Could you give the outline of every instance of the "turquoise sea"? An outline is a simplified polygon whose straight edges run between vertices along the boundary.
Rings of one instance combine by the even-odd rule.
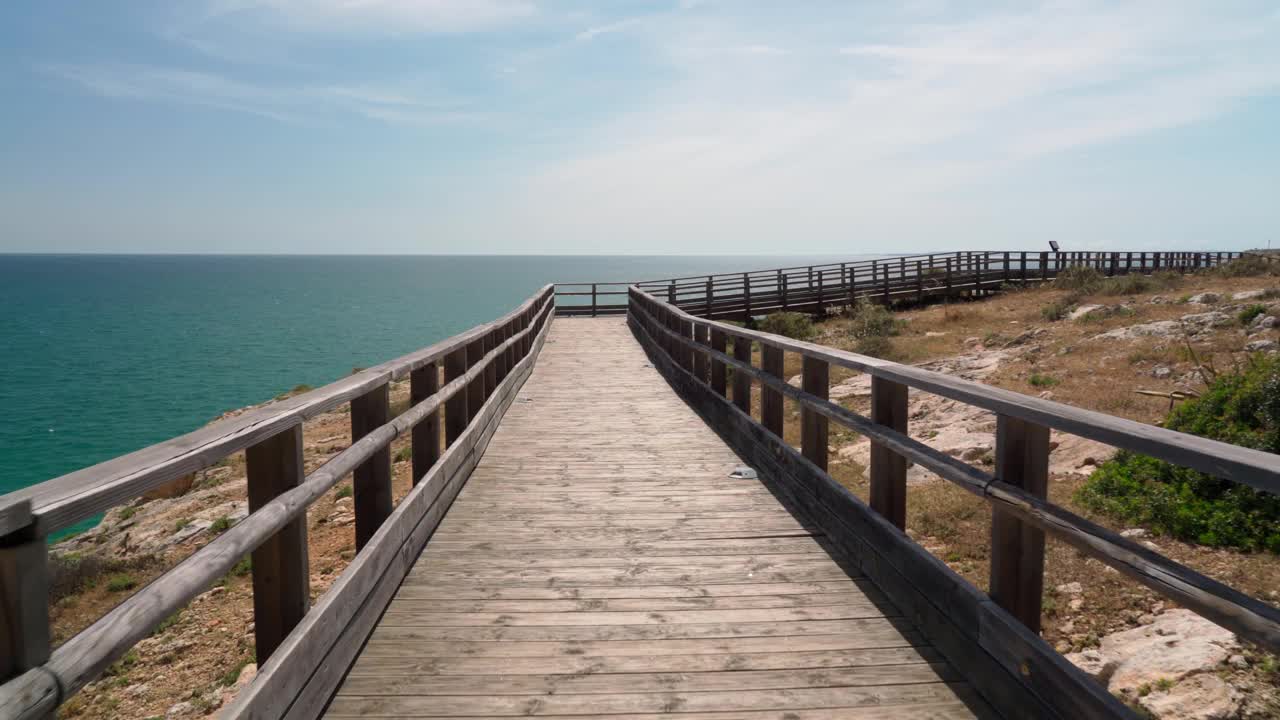
[[[195,429],[224,411],[263,401],[300,384],[319,386],[349,373],[426,345],[503,314],[544,284],[557,281],[624,281],[856,259],[854,253],[843,257],[427,256],[179,256],[0,255],[0,494],[45,480]]]

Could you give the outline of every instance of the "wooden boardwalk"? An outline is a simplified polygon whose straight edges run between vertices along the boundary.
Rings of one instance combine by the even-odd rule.
[[[672,713],[691,718],[922,718],[991,717],[991,711],[866,578],[831,559],[820,536],[787,511],[763,482],[728,477],[741,461],[659,376],[621,318],[556,321],[532,375],[503,419],[480,463],[400,588],[328,708],[327,717],[417,717],[604,716],[642,718]]]

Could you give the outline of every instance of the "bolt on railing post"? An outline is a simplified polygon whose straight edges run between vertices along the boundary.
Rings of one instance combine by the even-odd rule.
[[[802,455],[825,472],[828,465],[828,418],[807,407],[801,407],[801,434]],[[802,390],[825,400],[829,398],[829,365],[825,361],[805,355],[802,362]]]
[[[259,665],[265,662],[306,613],[310,602],[310,573],[307,537],[307,520],[304,514],[291,521],[251,553],[254,617],[255,653]],[[247,448],[245,455],[249,513],[254,513],[279,495],[300,485],[305,475],[303,456],[303,427],[299,424]],[[354,481],[357,504],[361,499],[361,486],[358,478]],[[353,401],[353,423],[355,416],[358,399]]]
[[[735,368],[733,386],[732,402],[747,415],[751,415],[751,395],[752,379],[750,374]],[[748,338],[736,335],[733,338],[733,355],[735,359],[750,365],[752,361],[752,341]]]
[[[28,499],[3,509],[3,514],[17,518],[24,523],[22,527],[0,538],[0,682],[43,664],[49,659],[51,649],[49,596],[48,541],[39,533]]]
[[[411,434],[412,470],[412,484],[416,485],[439,459],[441,452],[440,409],[438,408],[413,427]],[[431,361],[411,371],[410,378],[410,407],[414,406],[428,399],[439,390],[440,369],[437,362]]]
[[[353,493],[355,516],[356,549],[357,553],[371,539],[392,510],[391,466],[390,445],[376,451],[353,471]],[[384,382],[365,394],[350,401],[352,444],[390,421],[389,384]]]
[[[873,441],[871,445],[870,464],[870,503],[872,508],[900,529],[905,528],[907,461],[904,457]],[[907,430],[908,412],[908,389],[905,385],[873,376],[871,382],[871,410],[873,422],[888,427],[905,434]]]
[[[1044,532],[1038,528],[998,509],[993,509],[991,529],[990,597],[1035,633],[1040,629],[1044,558]],[[996,435],[996,477],[999,481],[1013,485],[1038,498],[1045,499],[1047,491],[1050,431],[1047,427],[1004,415],[998,415]]]
[[[725,364],[722,360],[712,357],[710,370],[712,390],[722,397],[727,396],[727,369]],[[722,353],[726,353],[727,345],[727,337],[723,330],[713,327],[710,331],[710,340],[712,349]]]

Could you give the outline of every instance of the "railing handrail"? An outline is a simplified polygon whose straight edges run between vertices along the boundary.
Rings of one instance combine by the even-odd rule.
[[[794,388],[782,378],[753,366],[749,356],[730,355],[705,343],[713,334],[760,343],[762,347],[798,353],[805,358],[864,372],[873,378],[933,393],[1005,416],[1149,455],[1280,495],[1280,458],[1273,454],[1148,425],[1021,394],[937,372],[697,317],[634,286],[630,313],[643,312],[655,329],[684,352],[699,354],[759,382],[765,388],[798,401],[802,406],[848,427],[1027,522],[1055,534],[1080,549],[1227,628],[1275,652],[1280,650],[1280,611],[1084,519],[981,470],[935,450],[897,430],[859,415],[808,390]],[[669,321],[665,323],[644,307],[644,302],[660,309]]]
[[[160,485],[209,466],[223,458],[289,426],[310,419],[391,380],[401,380],[420,367],[439,360],[526,311],[554,285],[545,285],[508,314],[436,343],[360,371],[326,385],[205,426],[194,431],[70,473],[0,496],[0,506],[29,499],[39,533],[47,535],[133,499]],[[0,513],[0,537],[20,527],[6,522]]]
[[[268,650],[258,644],[260,665],[277,647],[290,656],[288,664],[271,655],[263,673],[297,661],[320,664],[355,615],[365,608],[371,587],[383,581],[386,570],[415,532],[423,544],[434,525],[424,526],[424,514],[451,489],[456,494],[460,469],[481,442],[487,442],[485,423],[512,401],[512,390],[525,378],[554,314],[554,293],[547,285],[515,311],[439,343],[364,371],[384,383],[377,397],[386,404],[385,386],[392,379],[426,366],[435,377],[414,378],[416,402],[396,417],[385,417],[353,439],[352,444],[291,486],[253,508],[254,477],[249,477],[251,513],[47,655],[47,659],[0,685],[0,718],[39,718],[47,715],[234,566],[242,558],[269,541],[278,542],[287,527],[305,518],[308,507],[345,477],[375,462],[380,454],[387,471],[377,479],[386,483],[387,508],[359,497],[363,489],[357,486],[357,553],[314,611],[330,621],[329,645],[298,656],[298,639],[309,627],[306,614],[287,620],[285,641]],[[394,511],[390,507],[390,442],[414,429],[415,486]],[[447,420],[455,422],[453,403],[460,397],[475,406],[462,408],[462,426],[447,434],[448,449],[439,455],[439,427],[422,438],[435,449],[421,477],[417,476],[419,440],[415,426],[431,418],[438,423],[441,409],[449,405]],[[293,433],[292,449],[301,456],[301,409],[295,421],[254,437],[253,443],[260,444]],[[300,592],[305,604],[310,575],[306,571],[295,589],[264,583],[272,592]],[[19,607],[23,624],[19,633],[39,630],[29,607]],[[23,552],[46,551],[42,536],[25,541]],[[445,357],[446,384],[436,388],[439,369],[430,363]],[[361,541],[361,514],[375,521],[369,538]],[[301,692],[296,675],[274,680],[291,691]],[[259,568],[254,566],[255,616],[258,605],[258,572],[275,573],[275,568]],[[0,506],[25,509],[30,522],[30,502],[25,499]],[[258,631],[265,622],[281,624],[280,618],[257,618]],[[305,534],[301,535],[301,562],[306,566]],[[463,366],[448,364],[465,350]],[[22,598],[43,604],[45,598]]]

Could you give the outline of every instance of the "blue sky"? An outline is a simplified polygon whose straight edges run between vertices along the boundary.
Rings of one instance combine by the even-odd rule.
[[[1039,249],[1051,238],[1068,247],[1242,249],[1280,242],[1280,6],[1273,2],[945,2],[579,2],[551,0],[220,0],[96,2],[8,2],[0,8],[0,251],[372,253],[839,253],[918,251],[966,247]]]

